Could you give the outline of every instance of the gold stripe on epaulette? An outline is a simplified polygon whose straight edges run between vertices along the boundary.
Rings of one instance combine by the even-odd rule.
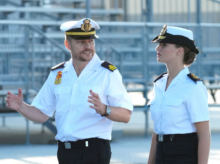
[[[114,70],[118,67],[111,65],[109,65],[109,69],[113,71]]]
[[[194,74],[191,74],[194,79],[201,79],[199,77]]]

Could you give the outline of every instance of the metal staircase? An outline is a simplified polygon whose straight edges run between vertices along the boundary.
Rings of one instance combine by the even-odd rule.
[[[21,86],[24,90],[24,98],[25,102],[30,103],[45,81],[49,73],[51,67],[63,61],[69,60],[70,55],[63,45],[64,35],[59,29],[60,24],[62,23],[61,19],[81,19],[86,9],[76,8],[72,9],[56,8],[41,8],[43,0],[37,0],[29,4],[21,0],[19,4],[18,1],[9,0],[11,1],[1,1],[4,6],[0,6],[0,15],[2,19],[0,22],[0,74],[1,78],[0,83],[2,87],[2,93],[0,98],[3,102],[8,90],[11,90],[15,94],[17,94],[17,89]],[[143,36],[146,36],[144,24],[122,24],[119,22],[109,24],[109,22],[99,22],[101,30],[97,32],[100,37],[101,38],[96,40],[96,51],[102,60],[107,60],[117,66],[123,77],[124,83],[129,92],[143,92],[145,96],[148,88],[145,85],[147,80],[146,71],[145,48],[146,43]],[[91,14],[100,15],[104,13],[110,16],[108,19],[114,17],[110,15],[121,15],[122,13],[121,9],[114,10],[97,9],[91,10]],[[56,134],[56,128],[54,124],[54,118],[50,118],[48,121],[42,124]],[[5,116],[13,111],[6,108],[4,103],[2,103],[2,108],[0,108],[0,116],[3,112]],[[148,108],[144,106],[142,107],[136,107],[134,111],[146,111]],[[27,143],[29,142],[28,129],[29,124],[27,120]],[[114,135],[118,136],[122,135],[121,131],[116,131]],[[85,1],[75,2],[80,3],[78,6],[82,6]],[[133,87],[138,84],[137,88]],[[64,0],[64,1],[68,3],[68,0]]]

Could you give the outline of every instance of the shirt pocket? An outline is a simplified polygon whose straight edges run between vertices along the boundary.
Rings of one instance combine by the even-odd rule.
[[[56,97],[59,96],[65,96],[65,95],[70,93],[71,91],[71,87],[58,87],[60,88],[55,88],[54,93],[55,91],[55,95]]]
[[[184,105],[184,100],[182,99],[172,98],[174,99],[170,99],[166,100],[165,104],[165,108],[164,108],[166,112],[164,112],[164,117],[167,121],[176,122],[187,115],[188,115],[185,104]]]
[[[177,107],[182,105],[183,101],[182,99],[168,99],[167,101],[166,99],[165,105],[170,106],[172,106]]]
[[[86,94],[90,95],[90,90],[91,90],[95,93],[100,94],[101,90],[101,87],[95,85],[95,86],[84,84],[83,83],[80,87],[80,90],[82,94]]]
[[[54,89],[54,91],[56,99],[56,111],[61,111],[61,110],[63,111],[68,109],[68,107],[70,100],[71,96],[71,92],[72,88],[70,87],[64,86],[66,87],[58,87]]]
[[[93,107],[93,104],[88,102],[89,99],[88,96],[91,96],[90,91],[91,90],[95,93],[99,94],[99,98],[101,93],[101,88],[98,86],[91,85],[85,84],[81,84],[80,88],[80,92],[79,107],[77,108],[80,112],[84,112],[94,114],[96,113],[95,109],[89,107],[91,104]]]

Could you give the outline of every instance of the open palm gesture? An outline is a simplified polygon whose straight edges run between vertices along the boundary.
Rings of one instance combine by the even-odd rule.
[[[90,92],[91,96],[88,96],[89,100],[87,101],[90,102],[92,104],[94,104],[89,106],[89,107],[95,109],[97,113],[101,114],[101,115],[105,114],[105,111],[107,107],[106,105],[102,103],[98,94],[93,92],[91,89]]]
[[[18,111],[20,110],[23,100],[23,98],[22,89],[20,88],[19,87],[18,94],[19,95],[15,95],[10,92],[11,91],[8,91],[7,97],[5,101],[7,104],[6,106],[11,109]]]

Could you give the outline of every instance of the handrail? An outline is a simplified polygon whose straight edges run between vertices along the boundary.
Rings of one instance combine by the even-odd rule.
[[[41,7],[43,8],[35,7],[17,7],[13,6],[1,7],[0,5],[0,11],[3,12],[27,12],[44,13],[67,13],[78,14],[82,14],[86,13],[86,10],[82,8],[83,9],[77,8],[66,8],[62,7],[56,8],[51,8]],[[123,10],[121,9],[91,9],[91,13],[96,14],[123,14]]]
[[[113,51],[120,55],[122,54],[114,47],[110,46],[109,46]],[[106,42],[104,40],[99,38],[98,40],[102,43],[105,44]]]
[[[54,0],[52,1],[61,2],[85,2],[85,0]],[[29,0],[27,1],[32,2],[42,1],[44,0]],[[0,0],[2,1],[6,1],[4,2],[11,3],[7,1],[9,0]]]
[[[0,24],[5,24],[22,25],[35,25],[39,26],[44,25],[55,26],[59,26],[67,20],[60,21],[52,20],[43,21],[35,20],[34,21],[28,20],[0,20]],[[115,26],[140,27],[146,26],[147,27],[161,27],[165,24],[162,22],[112,22],[114,21],[109,22],[97,21],[97,23],[101,26]],[[208,27],[220,27],[220,23],[168,23],[170,22],[166,23],[171,26],[176,26],[195,27],[199,26]]]
[[[45,38],[50,42],[56,46],[61,50],[67,55],[69,55],[69,52],[63,47],[58,43],[52,39],[45,35],[45,33],[44,33],[39,29],[38,28],[31,25],[29,25],[29,27],[39,34],[43,36]]]

